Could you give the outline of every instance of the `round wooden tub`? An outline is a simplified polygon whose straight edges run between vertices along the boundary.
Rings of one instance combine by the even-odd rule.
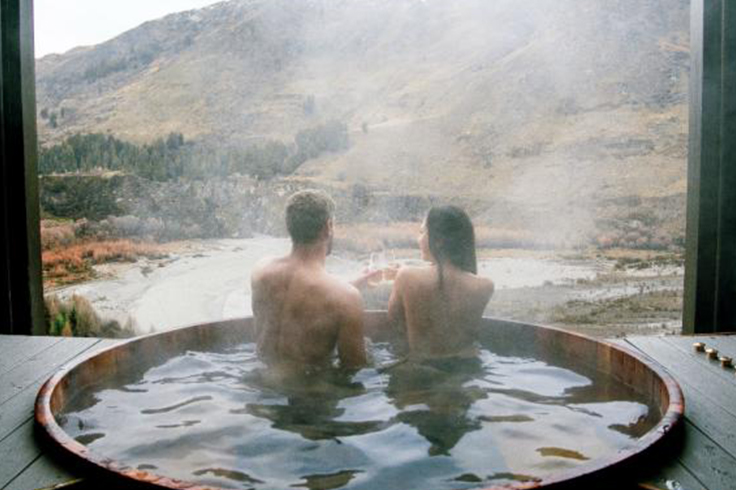
[[[539,481],[515,484],[501,488],[585,488],[597,481],[608,480],[626,470],[642,465],[672,430],[680,425],[685,404],[680,388],[670,375],[630,350],[563,330],[485,317],[481,342],[505,353],[529,355],[547,361],[564,360],[569,366],[571,358],[577,364],[614,378],[633,388],[651,405],[659,408],[660,419],[653,428],[637,440],[633,447],[591,461],[574,469],[552,474]],[[36,422],[70,464],[80,466],[98,478],[101,472],[127,487],[134,486],[177,489],[196,489],[209,488],[128,467],[97,454],[75,440],[62,430],[54,417],[63,410],[67,401],[81,394],[89,386],[119,385],[133,379],[147,369],[189,349],[213,349],[252,340],[251,318],[245,318],[187,327],[133,339],[92,355],[63,367],[46,382],[38,394],[35,409]],[[385,340],[381,327],[386,322],[386,313],[366,312],[366,334],[376,340]]]

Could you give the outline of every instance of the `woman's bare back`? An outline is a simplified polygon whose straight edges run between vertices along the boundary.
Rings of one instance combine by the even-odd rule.
[[[416,268],[403,268],[397,276],[389,307],[389,316],[404,327],[410,350],[413,355],[426,356],[445,356],[461,354],[471,349],[477,337],[477,330],[484,311],[493,293],[494,286],[491,280],[451,267],[444,267],[441,288],[436,266]]]

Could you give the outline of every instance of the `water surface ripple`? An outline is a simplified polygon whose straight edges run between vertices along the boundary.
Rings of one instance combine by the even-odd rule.
[[[396,362],[388,345],[377,344],[372,347],[376,365],[351,375],[336,371],[275,377],[258,361],[252,344],[243,344],[221,352],[188,352],[146,371],[138,381],[81,397],[60,417],[64,430],[96,452],[133,467],[163,475],[226,488],[311,489],[460,489],[539,479],[555,471],[569,469],[629,446],[655,423],[655,409],[647,406],[629,388],[594,373],[551,365],[537,359],[506,356],[482,349],[477,359],[424,362]]]

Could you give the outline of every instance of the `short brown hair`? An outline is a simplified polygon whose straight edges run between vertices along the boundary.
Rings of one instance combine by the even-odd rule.
[[[308,244],[314,242],[318,239],[322,231],[332,217],[335,209],[335,204],[331,197],[323,191],[315,190],[304,190],[295,193],[289,197],[286,207],[286,226],[293,243]]]

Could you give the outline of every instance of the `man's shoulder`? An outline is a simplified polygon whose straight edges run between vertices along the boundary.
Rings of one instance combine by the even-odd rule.
[[[287,257],[278,257],[272,256],[263,258],[257,262],[253,268],[251,275],[252,281],[255,282],[262,280],[270,276],[277,274],[282,271],[287,264]]]
[[[477,275],[473,275],[473,289],[482,295],[490,297],[494,293],[495,289],[495,285],[493,281],[489,278]]]
[[[325,288],[329,294],[338,301],[342,303],[347,303],[354,304],[362,301],[362,297],[358,289],[351,284],[341,279],[331,275],[327,275],[324,284]]]
[[[494,282],[489,278],[484,276],[476,275],[475,276],[476,283],[480,289],[484,290],[488,290],[492,291],[494,288]]]

